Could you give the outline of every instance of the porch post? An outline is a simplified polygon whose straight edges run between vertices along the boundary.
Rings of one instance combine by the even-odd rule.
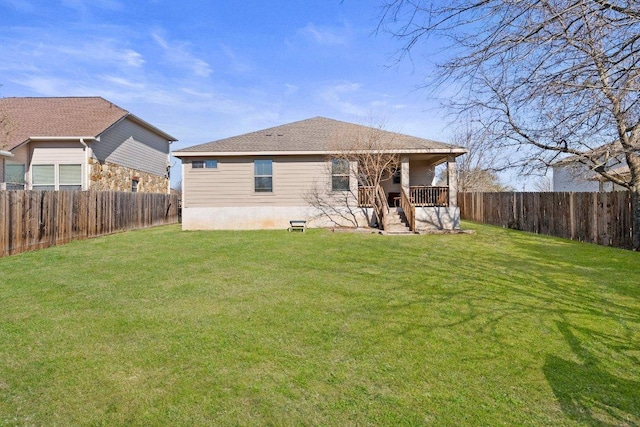
[[[452,156],[447,159],[447,178],[449,197],[449,207],[457,207],[457,189],[458,187],[456,169],[456,160],[454,156]]]
[[[401,160],[401,186],[406,192],[406,194],[410,196],[410,177],[409,160],[409,156],[402,156],[400,160]]]

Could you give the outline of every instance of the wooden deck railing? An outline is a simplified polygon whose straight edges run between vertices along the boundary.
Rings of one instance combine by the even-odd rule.
[[[389,204],[384,190],[382,186],[378,185],[376,190],[378,198],[379,205],[380,218],[377,218],[380,220],[383,230],[387,230],[387,220],[390,208],[389,209]]]
[[[445,186],[411,186],[409,194],[404,194],[412,206],[427,207],[444,207],[449,206],[449,189]],[[358,205],[361,207],[373,207],[373,202],[375,198],[376,190],[374,187],[358,187]]]
[[[405,189],[402,187],[401,192],[400,205],[407,219],[408,224],[411,231],[415,231],[415,207],[412,203]]]
[[[445,186],[410,186],[410,199],[414,206],[432,206],[445,207],[449,205],[449,189]]]
[[[358,207],[373,207],[373,204],[375,192],[375,187],[358,187]]]
[[[373,208],[377,200],[379,206],[375,211],[380,214],[378,220],[383,229],[385,228],[387,216],[389,212],[389,205],[387,197],[383,188],[380,185],[376,187],[370,186],[358,188],[358,207],[364,207]]]

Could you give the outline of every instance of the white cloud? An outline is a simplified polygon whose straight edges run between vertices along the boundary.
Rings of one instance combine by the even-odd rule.
[[[141,68],[145,61],[140,53],[126,46],[123,42],[113,39],[88,38],[78,43],[75,35],[71,36],[54,34],[48,31],[31,31],[26,35],[18,38],[0,37],[0,55],[3,59],[0,63],[0,70],[20,70],[33,72],[37,71],[62,73],[80,69],[92,69],[93,67],[103,69],[120,69]]]
[[[123,9],[123,4],[116,0],[93,0],[89,1],[83,0],[61,0],[62,5],[79,11],[83,13],[87,12],[89,8],[97,8],[101,9],[118,11]]]
[[[285,84],[285,91],[284,95],[287,96],[293,95],[295,93],[299,90],[299,86],[291,84]]]
[[[211,74],[212,70],[208,63],[196,57],[188,51],[188,43],[176,42],[171,43],[166,40],[161,33],[161,31],[154,31],[151,35],[157,44],[163,49],[166,59],[175,65],[189,70],[197,76],[203,77],[207,77]]]
[[[299,30],[302,35],[320,45],[329,46],[343,45],[347,44],[347,32],[345,28],[340,29],[324,27],[319,27],[312,23],[308,23],[305,27]]]
[[[357,83],[351,83],[347,82],[333,85],[326,87],[320,91],[320,98],[330,106],[345,114],[360,116],[365,116],[367,113],[367,108],[359,103],[355,103],[344,98],[355,95],[361,89],[362,85]]]
[[[141,90],[145,88],[145,85],[141,83],[138,83],[122,77],[113,76],[109,75],[103,75],[99,77],[109,83],[115,84],[127,88]]]
[[[253,68],[250,63],[246,60],[240,59],[234,50],[233,50],[228,46],[224,44],[220,44],[220,47],[225,56],[227,57],[229,65],[232,70],[237,73],[246,73],[251,72]]]

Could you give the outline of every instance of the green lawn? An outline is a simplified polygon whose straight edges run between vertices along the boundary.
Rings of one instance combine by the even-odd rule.
[[[182,232],[174,226],[124,233],[0,259],[0,426],[151,425],[311,425],[344,426],[354,425],[585,426],[640,425],[640,254],[485,226],[464,224],[478,233],[469,235],[390,236],[311,230],[305,234],[282,231],[230,232]]]

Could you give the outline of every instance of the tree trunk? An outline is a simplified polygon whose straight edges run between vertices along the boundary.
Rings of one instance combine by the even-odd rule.
[[[640,251],[640,188],[637,187],[631,191],[632,215],[632,249],[635,251]]]

